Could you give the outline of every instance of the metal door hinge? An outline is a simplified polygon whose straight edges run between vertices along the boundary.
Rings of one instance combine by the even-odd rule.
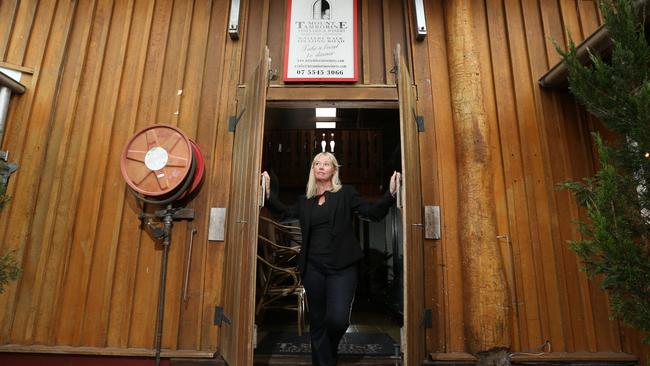
[[[418,132],[424,132],[424,116],[416,114],[415,109],[412,110],[414,121],[415,119],[417,130],[418,128]]]
[[[425,309],[423,313],[422,324],[424,328],[433,328],[433,317],[432,310],[430,309]]]
[[[222,306],[215,306],[214,325],[221,327],[222,323],[223,322],[224,322],[230,325],[232,324],[231,321],[226,315]]]
[[[418,130],[418,132],[424,132],[424,117],[420,115],[416,116],[416,122]]]
[[[229,119],[229,132],[234,132],[236,131],[236,127],[243,115],[246,110],[246,108],[244,108],[239,115],[240,116],[230,116]]]

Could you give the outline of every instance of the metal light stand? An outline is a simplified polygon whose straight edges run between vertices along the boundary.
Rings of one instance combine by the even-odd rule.
[[[168,204],[165,210],[157,210],[153,215],[142,212],[140,215],[140,219],[156,240],[162,238],[163,252],[158,303],[158,309],[156,325],[156,335],[155,342],[156,346],[155,363],[156,366],[160,366],[160,358],[162,337],[166,281],[168,254],[171,241],[172,229],[174,220],[194,220],[194,210],[189,208],[173,208],[171,204]],[[162,220],[162,229],[154,219]]]

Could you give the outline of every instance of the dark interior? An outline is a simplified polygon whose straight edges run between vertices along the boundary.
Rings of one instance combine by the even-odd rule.
[[[399,113],[398,109],[337,109],[336,117],[316,118],[314,109],[269,108],[266,112],[263,161],[262,166],[271,176],[272,181],[271,188],[277,192],[285,204],[295,203],[300,195],[304,195],[312,158],[325,147],[327,151],[334,153],[340,165],[340,176],[342,183],[354,186],[367,201],[374,201],[387,190],[390,177],[395,170],[400,170],[400,146]],[[398,210],[393,207],[385,219],[377,223],[356,219],[355,226],[359,240],[366,255],[361,264],[360,279],[348,332],[380,332],[388,334],[399,346],[402,321],[402,295],[403,277],[401,239],[401,218]],[[284,310],[270,310],[262,313],[256,320],[258,336],[258,342],[271,331],[279,329],[296,330],[295,313]],[[316,129],[316,122],[323,121],[336,122],[336,128]],[[261,216],[271,216],[264,208]]]

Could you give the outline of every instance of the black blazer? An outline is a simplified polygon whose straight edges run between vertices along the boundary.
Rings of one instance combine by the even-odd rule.
[[[326,199],[331,205],[331,225],[333,252],[333,266],[337,269],[343,268],[354,263],[364,256],[353,230],[352,214],[356,214],[374,221],[380,221],[388,212],[395,200],[388,191],[374,204],[367,203],[352,186],[345,185],[337,192],[325,192]],[[301,196],[298,203],[289,207],[281,203],[276,195],[272,192],[266,206],[275,214],[280,214],[282,220],[293,218],[299,219],[303,239],[302,248],[298,258],[297,263],[300,273],[304,273],[307,255],[309,251],[310,225],[311,211],[316,197],[307,200],[306,196]]]

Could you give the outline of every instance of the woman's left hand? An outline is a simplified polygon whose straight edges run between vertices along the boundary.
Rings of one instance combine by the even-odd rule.
[[[395,197],[397,193],[397,181],[402,179],[401,178],[401,173],[396,171],[395,170],[390,180],[389,188],[392,196]]]

